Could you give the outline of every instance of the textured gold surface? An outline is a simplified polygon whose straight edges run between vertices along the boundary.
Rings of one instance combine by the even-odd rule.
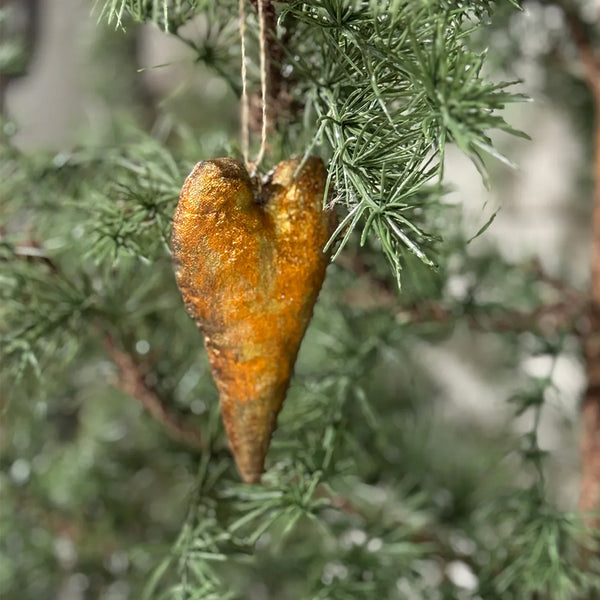
[[[237,160],[225,158],[198,163],[183,185],[173,223],[172,246],[176,276],[187,310],[203,333],[214,379],[218,388],[223,420],[240,475],[247,482],[259,482],[272,432],[288,387],[297,353],[325,275],[327,257],[322,251],[331,233],[332,217],[321,209],[326,175],[321,159],[310,157],[294,180],[299,160],[281,161],[260,191],[253,185],[244,166]]]

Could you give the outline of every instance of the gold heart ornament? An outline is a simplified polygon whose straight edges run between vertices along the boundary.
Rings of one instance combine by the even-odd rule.
[[[222,415],[231,448],[242,479],[248,483],[260,481],[271,436],[289,384],[297,354],[324,279],[328,256],[322,251],[332,232],[333,214],[322,209],[326,175],[322,160],[311,156],[300,169],[300,160],[281,161],[260,186],[252,180],[243,164],[231,158],[222,158],[198,163],[183,185],[174,219],[171,243],[177,281],[187,310],[203,333],[213,376],[218,389]]]

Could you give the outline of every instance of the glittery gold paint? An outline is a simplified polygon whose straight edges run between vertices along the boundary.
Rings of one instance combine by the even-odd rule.
[[[284,399],[302,338],[312,315],[313,307],[324,279],[328,258],[322,251],[331,233],[331,214],[321,211],[326,172],[320,159],[311,156],[294,179],[299,160],[282,161],[258,192],[240,161],[224,158],[198,163],[183,185],[173,223],[172,246],[177,281],[187,310],[203,333],[214,379],[218,388],[223,419],[236,464],[244,482],[259,482],[276,418]]]

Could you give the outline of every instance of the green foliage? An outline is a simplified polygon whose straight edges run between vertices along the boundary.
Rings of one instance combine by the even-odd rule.
[[[175,32],[181,26],[198,14],[216,6],[214,3],[203,0],[165,0],[149,2],[145,0],[105,0],[100,12],[100,19],[105,18],[111,24],[121,27],[125,18],[130,17],[135,21],[143,23],[150,22],[156,23],[167,32]]]
[[[295,35],[287,51],[298,83],[296,89],[310,115],[314,111],[316,131],[309,152],[316,145],[323,146],[330,155],[328,182],[335,203],[343,204],[348,211],[331,240],[341,237],[337,252],[342,250],[352,232],[361,227],[361,244],[374,233],[399,282],[405,252],[411,252],[426,264],[434,265],[426,250],[441,236],[430,221],[431,207],[443,192],[440,182],[446,142],[453,142],[474,161],[481,173],[486,176],[481,152],[506,160],[492,146],[487,132],[495,128],[518,135],[496,112],[508,103],[523,99],[521,95],[507,93],[507,83],[491,84],[482,79],[481,69],[485,57],[469,50],[465,42],[467,34],[491,8],[492,3],[398,2],[351,3],[330,0],[315,3],[291,2],[285,5],[282,17],[292,23]]]
[[[514,133],[497,112],[516,97],[481,77],[483,58],[466,47],[470,32],[489,16],[492,2],[346,2],[321,0],[310,3],[290,2],[280,8],[279,25],[290,32],[284,67],[291,66],[290,93],[305,105],[303,119],[280,121],[271,160],[291,148],[300,155],[318,149],[329,158],[331,200],[345,208],[337,233],[344,251],[329,271],[270,450],[263,485],[240,485],[221,425],[217,397],[197,330],[185,313],[173,276],[168,243],[170,222],[181,183],[197,159],[228,154],[234,144],[212,134],[226,124],[207,122],[201,136],[176,123],[165,137],[160,119],[153,136],[111,123],[119,135],[56,154],[26,154],[6,143],[0,162],[3,201],[0,207],[0,401],[4,409],[0,479],[0,587],[9,599],[30,600],[70,593],[82,598],[347,600],[381,598],[399,599],[574,600],[600,591],[600,568],[593,557],[584,568],[580,551],[599,542],[578,517],[555,507],[550,479],[552,459],[540,442],[541,418],[552,410],[553,368],[560,357],[570,353],[568,332],[505,331],[487,356],[472,356],[499,317],[527,314],[542,306],[552,286],[539,280],[534,266],[507,264],[496,251],[474,252],[456,211],[439,206],[444,144],[454,142],[483,169],[483,154],[497,155],[487,134],[491,128]],[[236,13],[232,3],[110,0],[100,8],[102,18],[121,27],[128,21],[153,22],[183,40],[239,88],[235,51],[226,51]],[[490,382],[511,375],[508,422],[487,427],[470,414],[454,420],[443,413],[449,395],[436,376],[445,365],[430,361],[422,348],[442,348],[449,342],[470,349],[458,358],[478,365]],[[170,410],[198,428],[207,446],[199,455],[174,443],[119,386],[119,368],[106,348],[107,337],[137,362],[144,379]],[[532,356],[549,359],[549,373],[527,377],[520,365]],[[181,28],[199,13],[216,19],[194,39]],[[399,298],[393,279],[403,267],[403,295]],[[513,428],[514,419],[528,420],[529,427]]]
[[[34,356],[45,372],[44,401],[11,403],[9,427],[15,437],[3,459],[11,476],[2,482],[6,511],[18,505],[25,494],[33,504],[11,521],[8,511],[0,520],[7,541],[5,587],[20,598],[38,598],[40,588],[57,589],[59,573],[74,573],[99,596],[126,580],[131,598],[245,598],[260,591],[283,599],[442,598],[476,597],[453,582],[448,573],[459,564],[477,576],[477,593],[491,599],[529,597],[552,590],[558,598],[574,598],[597,586],[597,577],[576,567],[576,549],[584,527],[574,516],[558,512],[548,500],[542,469],[545,458],[537,443],[537,430],[551,376],[518,382],[513,400],[517,414],[537,414],[532,429],[516,440],[501,434],[491,437],[468,422],[453,425],[434,416],[432,399],[437,395],[426,366],[411,351],[416,340],[444,340],[453,330],[445,323],[405,323],[385,308],[346,305],[342,297],[365,284],[340,268],[333,266],[297,367],[297,372],[269,456],[269,469],[261,486],[240,485],[224,440],[215,394],[204,357],[198,357],[199,335],[181,308],[164,243],[160,242],[164,224],[157,216],[173,209],[176,185],[191,166],[148,137],[141,136],[112,153],[88,151],[63,156],[44,172],[44,191],[29,222],[56,244],[58,251],[25,253],[17,230],[4,250],[3,274],[22,284],[5,287],[4,322],[15,339],[28,339],[28,325],[47,323],[32,340]],[[209,448],[202,454],[192,493],[193,456],[166,443],[161,429],[140,418],[133,402],[104,386],[101,332],[109,331],[134,353],[138,339],[148,342],[147,367],[170,406],[189,416],[201,398],[202,430]],[[453,266],[442,271],[446,278],[477,271],[465,305],[440,292],[442,303],[454,314],[494,315],[506,294],[518,300],[514,307],[533,306],[543,291],[532,286],[526,266],[518,272],[492,255],[474,260],[456,235]],[[86,525],[87,545],[37,524],[35,548],[27,528],[41,518],[86,524],[87,514],[102,516],[92,530]],[[40,176],[38,162],[13,154],[12,203],[19,207],[18,188],[28,194],[32,173]],[[516,446],[533,476],[531,484],[510,483],[514,466],[502,464],[501,457]],[[140,213],[142,226],[121,230],[125,244],[111,227]],[[561,353],[560,337],[525,351]],[[46,435],[18,442],[24,424]],[[59,354],[75,341],[86,349],[69,353],[70,368]],[[98,189],[88,170],[93,166],[101,180],[111,173],[110,183]],[[84,286],[80,293],[72,294],[61,273]],[[383,273],[380,254],[374,249],[366,258]],[[55,324],[53,316],[78,314],[77,320]],[[65,178],[72,193],[90,201],[75,203],[65,192]],[[68,548],[76,547],[76,571],[69,567]],[[103,222],[107,206],[124,217]],[[172,548],[167,548],[182,520],[184,524]],[[139,186],[131,186],[132,172],[139,176]],[[75,221],[81,234],[68,234]],[[150,481],[132,497],[140,481]],[[2,374],[14,373],[8,361]],[[31,565],[34,554],[44,559]],[[111,551],[102,550],[109,537]],[[178,479],[168,473],[179,468]]]
[[[498,113],[507,103],[524,100],[524,96],[507,92],[508,83],[492,84],[480,75],[485,56],[468,49],[467,37],[491,11],[494,2],[459,3],[451,2],[353,2],[346,0],[326,0],[309,3],[297,0],[283,4],[279,21],[286,29],[285,60],[293,78],[292,93],[304,111],[302,135],[308,138],[305,156],[317,148],[329,157],[327,189],[332,191],[328,201],[348,209],[329,243],[338,242],[336,255],[343,249],[352,233],[360,229],[361,244],[374,234],[398,281],[407,253],[412,253],[429,266],[433,266],[432,247],[441,236],[429,218],[443,191],[441,184],[445,144],[452,141],[473,160],[483,177],[487,177],[482,152],[511,164],[492,145],[488,132],[495,129],[521,136]],[[113,0],[106,3],[101,15],[119,22],[126,11],[139,21],[153,21],[173,34],[202,7],[197,3],[165,2],[153,4]],[[199,44],[183,38],[196,52],[198,58],[223,72],[223,50],[232,44],[207,37]],[[233,6],[228,17],[211,13],[208,23],[230,23]],[[227,76],[233,89],[239,89],[234,80]]]

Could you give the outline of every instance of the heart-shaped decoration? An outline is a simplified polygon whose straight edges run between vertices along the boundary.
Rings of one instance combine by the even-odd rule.
[[[260,187],[252,181],[242,163],[234,159],[224,158],[198,163],[183,185],[174,219],[171,243],[177,280],[187,310],[203,333],[212,371],[219,393],[222,416],[232,451],[242,479],[247,482],[259,482],[273,430],[289,384],[297,354],[324,279],[328,258],[323,250],[332,230],[332,213],[322,210],[326,173],[321,159],[310,157],[296,175],[301,160],[281,161]]]

